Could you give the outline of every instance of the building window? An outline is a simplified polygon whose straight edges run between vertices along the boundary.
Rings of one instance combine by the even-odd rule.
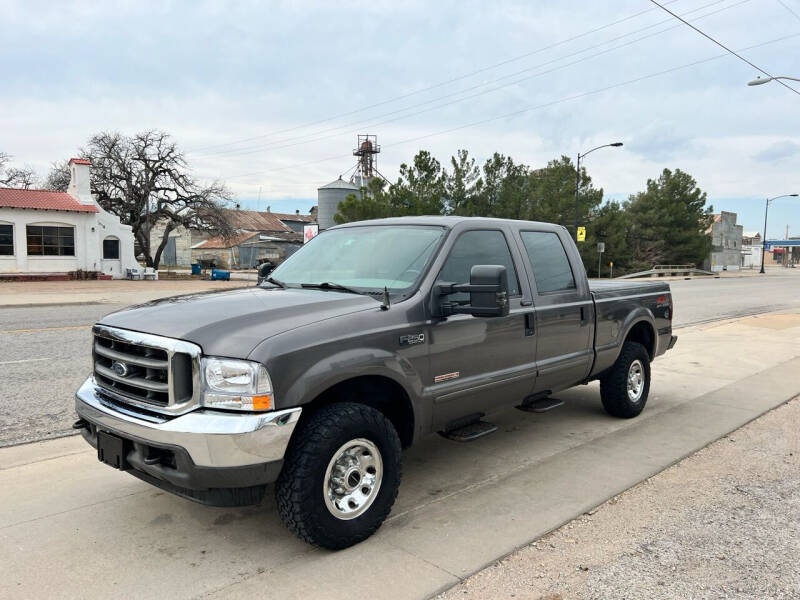
[[[13,256],[14,254],[13,225],[9,224],[0,224],[0,256]]]
[[[74,227],[68,226],[52,226],[26,225],[27,239],[27,254],[30,256],[75,256],[74,241]]]
[[[115,238],[107,238],[103,240],[103,259],[119,259],[119,240]]]

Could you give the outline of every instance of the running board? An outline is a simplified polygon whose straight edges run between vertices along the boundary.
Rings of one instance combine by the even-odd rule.
[[[545,397],[530,401],[531,402],[524,402],[516,407],[518,409],[522,411],[536,413],[543,413],[563,405],[564,404],[563,400],[549,397]]]
[[[480,420],[458,428],[446,431],[440,431],[439,434],[444,437],[451,440],[461,442],[469,442],[497,431],[498,426],[489,422]]]

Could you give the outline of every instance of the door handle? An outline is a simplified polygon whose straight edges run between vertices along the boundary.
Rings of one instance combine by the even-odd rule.
[[[586,307],[582,306],[580,308],[580,324],[583,325],[586,323],[585,308]]]
[[[531,336],[535,334],[535,313],[531,312],[525,313],[525,336]]]

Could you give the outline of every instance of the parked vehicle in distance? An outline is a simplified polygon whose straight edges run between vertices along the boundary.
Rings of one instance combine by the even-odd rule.
[[[276,268],[260,286],[159,300],[108,315],[94,326],[94,372],[76,393],[77,426],[103,462],[178,495],[207,504],[233,506],[260,502],[267,484],[274,482],[279,514],[291,531],[312,544],[339,550],[363,540],[377,530],[392,509],[401,479],[401,452],[428,433],[439,432],[451,439],[470,440],[493,430],[483,416],[510,407],[539,411],[554,392],[599,378],[602,406],[614,417],[629,418],[639,415],[648,399],[651,361],[674,345],[670,287],[664,282],[588,281],[577,249],[564,227],[544,223],[461,217],[409,217],[351,223],[326,230]]]

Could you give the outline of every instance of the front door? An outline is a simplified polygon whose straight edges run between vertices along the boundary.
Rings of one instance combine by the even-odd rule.
[[[440,429],[461,418],[519,402],[531,392],[535,376],[534,343],[530,328],[526,328],[526,319],[531,319],[530,290],[524,274],[521,285],[505,232],[497,229],[467,231],[460,234],[451,248],[438,276],[438,282],[469,283],[471,267],[477,265],[505,265],[508,274],[510,309],[509,316],[488,318],[456,315],[434,321],[428,330],[430,357],[430,379],[428,391],[434,402],[433,413],[434,429]],[[461,292],[446,298],[451,302],[468,303],[469,295]]]
[[[535,389],[537,393],[562,389],[580,383],[589,373],[593,361],[594,307],[585,277],[575,278],[575,271],[582,268],[577,251],[571,260],[558,233],[551,231],[523,231],[518,232],[528,260],[526,268],[530,270],[535,288],[536,320],[536,353],[538,373]]]

